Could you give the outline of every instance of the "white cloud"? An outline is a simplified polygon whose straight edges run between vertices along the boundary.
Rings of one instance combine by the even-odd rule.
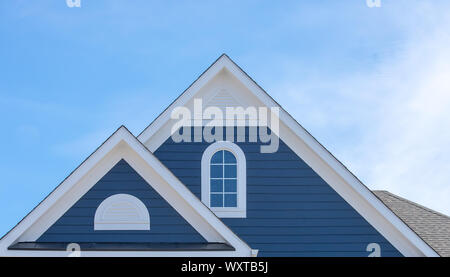
[[[368,76],[380,81],[387,81],[367,89],[380,96],[376,113],[379,119],[371,128],[367,129],[366,135],[356,151],[349,157],[350,161],[356,161],[358,170],[366,176],[373,188],[384,188],[417,201],[425,205],[450,214],[450,86],[450,39],[438,33],[434,33],[408,46],[402,58],[386,62],[380,69],[388,79],[381,79],[375,76]],[[369,153],[370,160],[364,160],[365,153]]]
[[[395,14],[403,22],[406,39],[396,51],[382,58],[380,62],[362,74],[353,72],[342,79],[334,79],[323,76],[296,84],[290,83],[277,91],[287,91],[287,96],[283,99],[287,104],[287,110],[294,111],[294,115],[307,128],[311,128],[314,134],[372,189],[384,189],[450,215],[450,32],[450,16],[449,9],[441,9],[425,4],[415,8],[407,18]]]

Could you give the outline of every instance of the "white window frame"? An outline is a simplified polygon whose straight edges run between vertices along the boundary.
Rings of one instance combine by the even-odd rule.
[[[218,217],[225,218],[246,218],[246,160],[244,152],[242,151],[240,147],[233,143],[228,141],[218,141],[208,146],[202,155],[201,166],[201,196],[202,202],[208,206]],[[212,156],[217,152],[222,150],[229,151],[235,155],[237,166],[237,207],[211,207],[210,202],[210,165]]]
[[[96,211],[94,221],[94,230],[150,230],[150,218],[148,210],[144,203],[140,200],[134,196],[127,194],[115,194],[105,199],[99,206]],[[138,215],[139,219],[131,221],[130,220],[107,218],[104,217],[105,213],[112,205],[116,204],[125,203],[133,207]]]

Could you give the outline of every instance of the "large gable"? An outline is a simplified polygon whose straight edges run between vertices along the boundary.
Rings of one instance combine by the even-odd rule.
[[[277,107],[280,111],[277,117],[279,124],[279,129],[274,131],[284,143],[309,166],[368,222],[405,256],[438,256],[438,254],[389,209],[339,161],[326,149],[254,81],[225,54],[220,57],[159,116],[139,135],[138,139],[152,151],[156,151],[172,134],[172,127],[174,122],[171,118],[172,111],[178,107],[185,107],[194,111],[194,99],[202,99],[203,103],[220,107],[229,105],[234,106],[239,105],[245,108],[249,106],[270,108]]]
[[[393,246],[281,140],[278,151],[274,153],[259,153],[261,141],[247,142],[236,142],[237,146],[243,150],[247,163],[246,214],[245,218],[222,218],[223,222],[254,249],[258,249],[258,256],[305,257],[366,257],[371,253],[367,247],[375,242],[380,248],[380,256],[385,257],[398,257],[403,255]],[[212,144],[205,141],[176,143],[170,138],[153,153],[164,164],[200,199],[203,192],[201,186],[201,154]]]

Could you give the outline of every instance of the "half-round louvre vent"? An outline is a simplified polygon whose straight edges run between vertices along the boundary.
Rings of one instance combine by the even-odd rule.
[[[150,217],[146,206],[137,198],[131,195],[125,194],[116,194],[105,199],[99,206],[96,211],[94,221],[94,230],[150,230]]]

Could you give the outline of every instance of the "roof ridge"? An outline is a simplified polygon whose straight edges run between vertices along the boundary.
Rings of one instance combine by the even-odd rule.
[[[448,219],[450,219],[450,216],[444,214],[426,207],[422,205],[407,199],[392,193],[386,190],[374,190],[374,192],[382,192],[386,193],[391,196],[399,200],[401,200],[415,206],[419,208],[427,211],[442,217],[444,217]]]

